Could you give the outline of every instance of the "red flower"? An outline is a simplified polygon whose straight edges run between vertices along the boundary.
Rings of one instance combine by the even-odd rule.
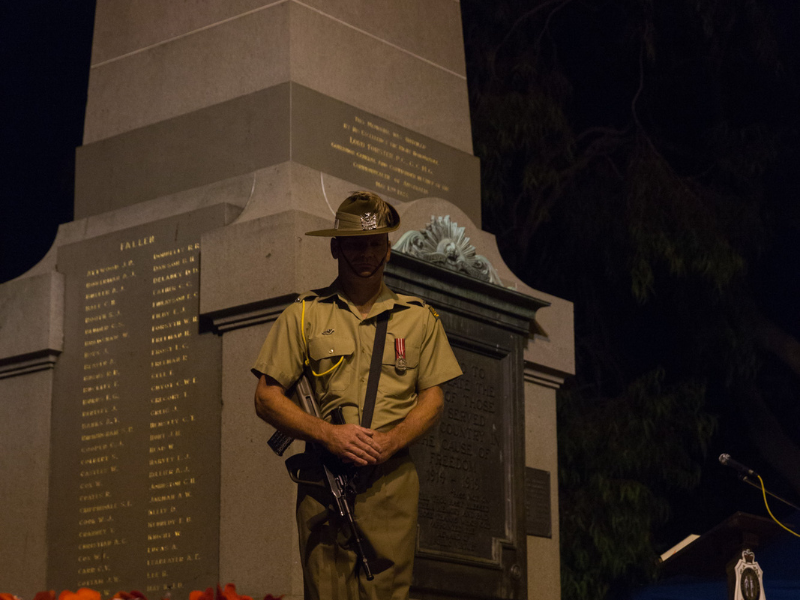
[[[8,593],[0,593],[0,600],[21,600],[20,598],[12,594]]]
[[[189,600],[215,600],[214,596],[214,592],[213,588],[209,587],[204,591],[194,591],[190,592]]]
[[[218,585],[218,600],[253,600],[251,597],[237,594],[235,584],[229,583],[225,586],[224,590],[220,590]]]
[[[87,588],[79,588],[75,593],[68,590],[64,590],[58,595],[58,600],[101,600],[100,592]]]
[[[55,600],[55,592],[52,590],[48,591],[38,592],[35,596],[33,600]]]

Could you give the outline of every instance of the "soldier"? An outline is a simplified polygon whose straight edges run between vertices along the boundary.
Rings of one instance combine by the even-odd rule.
[[[435,310],[416,297],[395,294],[383,283],[383,271],[391,253],[387,234],[399,228],[400,218],[395,209],[372,192],[354,192],[339,207],[333,229],[309,232],[305,235],[331,237],[330,252],[338,264],[338,277],[328,288],[304,293],[280,315],[268,335],[252,371],[259,377],[255,398],[257,415],[287,435],[318,444],[342,460],[370,470],[354,505],[357,524],[384,563],[392,565],[368,581],[360,574],[354,552],[343,545],[345,533],[334,519],[319,525],[318,517],[331,502],[322,488],[304,485],[298,487],[297,518],[306,599],[352,599],[408,599],[414,559],[419,481],[407,447],[426,433],[438,420],[444,406],[442,384],[462,374]],[[361,426],[378,321],[388,317],[387,334],[375,368],[378,387],[370,426]],[[304,372],[311,382],[323,419],[311,416],[294,404],[285,394]],[[331,412],[341,406],[346,425],[331,425]]]

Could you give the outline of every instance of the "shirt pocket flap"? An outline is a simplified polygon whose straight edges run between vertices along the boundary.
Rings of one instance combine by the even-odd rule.
[[[395,339],[393,335],[389,334],[386,339],[382,364],[387,365],[396,365],[397,356],[396,352]],[[406,368],[417,368],[419,361],[419,356],[420,352],[418,347],[409,344],[405,344],[405,348]]]
[[[309,340],[309,355],[313,360],[318,361],[328,358],[353,355],[355,348],[354,341],[350,338],[332,335],[330,336],[319,337]]]

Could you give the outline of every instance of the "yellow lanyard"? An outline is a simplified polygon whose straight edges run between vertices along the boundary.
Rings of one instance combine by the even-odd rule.
[[[329,369],[321,373],[317,373],[312,369],[310,367],[310,363],[308,353],[308,347],[304,332],[305,326],[305,300],[302,301],[301,330],[306,356],[305,359],[305,365],[309,367],[312,374],[316,377],[321,377],[333,371],[342,363],[344,356],[341,356],[337,363]]]

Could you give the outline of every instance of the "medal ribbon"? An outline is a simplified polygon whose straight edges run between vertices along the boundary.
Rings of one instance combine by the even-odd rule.
[[[406,366],[405,343],[405,338],[395,338],[396,365],[399,369],[403,370]]]

